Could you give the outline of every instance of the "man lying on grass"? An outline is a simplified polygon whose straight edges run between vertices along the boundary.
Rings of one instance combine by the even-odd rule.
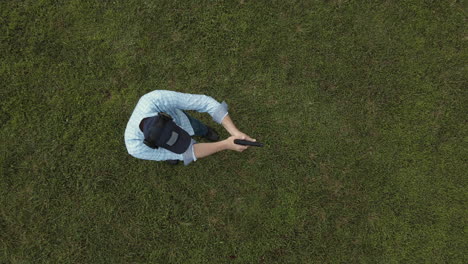
[[[234,150],[241,153],[249,147],[233,143],[235,139],[256,141],[236,128],[228,114],[227,104],[225,102],[221,104],[211,97],[203,95],[196,95],[163,90],[156,90],[141,97],[132,114],[125,130],[125,143],[129,154],[136,158],[148,160],[163,161],[173,165],[178,164],[179,160],[183,160],[185,165],[202,158],[223,150]],[[183,110],[193,110],[210,114],[214,121],[224,126],[231,136],[223,141],[219,141],[219,135],[214,130],[188,114]],[[214,143],[198,143],[190,136],[200,136]]]

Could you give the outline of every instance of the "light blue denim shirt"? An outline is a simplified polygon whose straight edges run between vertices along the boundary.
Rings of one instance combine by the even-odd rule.
[[[141,159],[158,161],[169,160],[183,160],[185,165],[197,160],[194,153],[193,146],[196,142],[192,138],[192,142],[186,152],[182,154],[177,154],[163,148],[153,149],[147,146],[143,143],[144,135],[139,126],[141,120],[147,117],[155,116],[160,112],[164,112],[173,117],[173,121],[192,136],[194,135],[194,131],[187,117],[181,110],[193,110],[210,114],[214,121],[220,124],[224,118],[228,113],[228,105],[224,102],[220,103],[211,97],[203,95],[190,94],[164,90],[156,90],[142,96],[138,102],[127,124],[125,132],[125,142],[128,153],[134,157]]]

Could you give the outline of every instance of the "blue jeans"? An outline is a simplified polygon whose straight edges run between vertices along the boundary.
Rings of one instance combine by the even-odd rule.
[[[184,110],[183,112],[188,118],[190,122],[190,123],[194,130],[195,136],[204,136],[208,133],[208,129],[206,125],[204,124],[199,120],[191,116],[187,113]]]

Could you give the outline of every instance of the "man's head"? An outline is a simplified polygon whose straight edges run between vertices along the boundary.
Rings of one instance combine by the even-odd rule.
[[[164,113],[160,113],[156,116],[151,117],[144,119],[143,131],[145,139],[144,140],[144,144],[151,148],[155,149],[161,147],[171,151],[175,153],[180,154],[184,153],[189,147],[191,142],[191,138],[189,134],[184,130],[175,124],[170,116]]]

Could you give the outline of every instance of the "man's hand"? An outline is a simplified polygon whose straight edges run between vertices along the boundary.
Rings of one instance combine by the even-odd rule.
[[[237,139],[244,139],[250,141],[256,142],[256,139],[251,138],[251,137],[244,133],[240,131],[239,131],[235,133],[231,136],[240,137]]]
[[[233,143],[236,147],[240,145],[234,144],[234,139],[241,139],[255,142],[257,140],[252,138],[246,134],[237,129],[237,128],[232,121],[229,115],[228,115],[223,119],[222,124],[226,129],[232,137],[228,138],[229,139],[233,138],[232,141],[232,145]]]
[[[224,140],[226,143],[226,148],[232,150],[240,152],[242,152],[247,149],[249,148],[249,146],[245,146],[236,144],[235,145],[234,140],[239,139],[246,140],[250,140],[244,136],[232,136],[225,140]]]

